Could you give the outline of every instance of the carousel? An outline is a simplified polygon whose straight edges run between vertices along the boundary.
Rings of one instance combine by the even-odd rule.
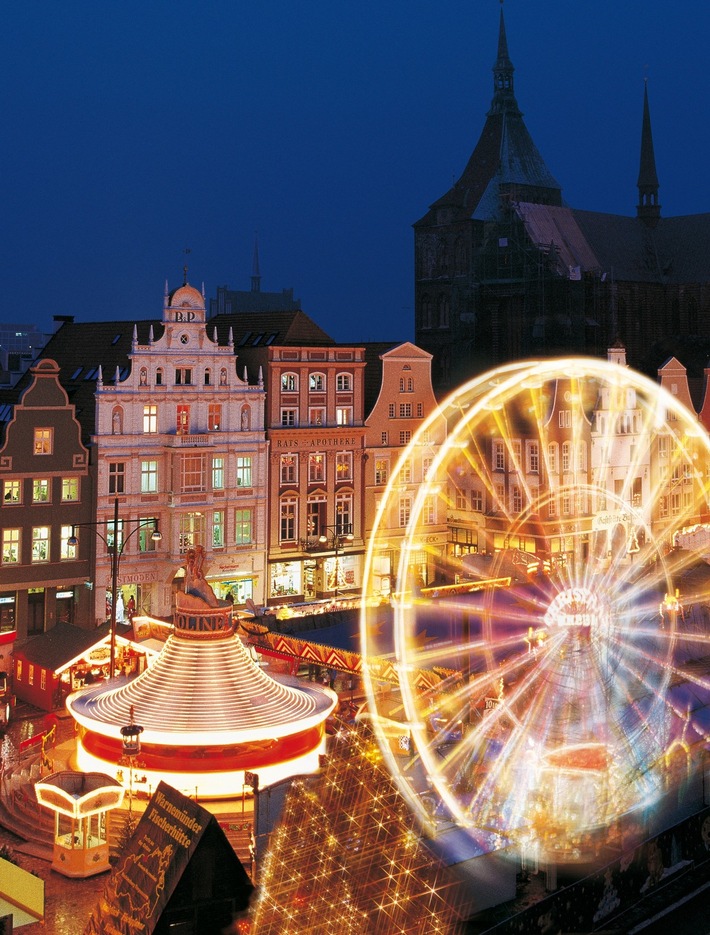
[[[184,592],[177,592],[173,632],[152,667],[130,681],[119,680],[68,696],[67,705],[78,729],[77,765],[83,772],[130,772],[131,784],[150,793],[162,779],[185,794],[207,799],[242,796],[245,787],[266,786],[293,775],[315,772],[319,767],[319,755],[325,752],[325,722],[337,703],[337,695],[325,687],[300,682],[292,676],[268,674],[250,654],[234,630],[231,603],[217,599],[202,573],[203,553],[199,547],[188,554]],[[125,751],[126,727],[140,734],[140,750],[128,757]]]

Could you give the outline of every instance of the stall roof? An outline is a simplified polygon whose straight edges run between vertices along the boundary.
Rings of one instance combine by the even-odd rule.
[[[84,652],[103,640],[110,634],[110,623],[107,622],[92,630],[83,629],[60,621],[49,631],[31,639],[16,650],[16,655],[20,655],[29,662],[51,671],[57,671],[73,659],[81,656]],[[132,634],[132,627],[118,624],[116,629],[117,635],[130,638]]]

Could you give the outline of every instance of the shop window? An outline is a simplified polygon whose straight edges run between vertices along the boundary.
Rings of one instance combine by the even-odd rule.
[[[145,405],[143,408],[143,433],[148,434],[154,434],[158,431],[157,427],[158,409],[156,405]]]
[[[77,502],[79,499],[79,477],[63,477],[61,483],[61,498],[63,502]]]
[[[253,521],[251,508],[235,509],[235,543],[238,545],[246,545],[252,543],[253,539],[252,532]]]
[[[34,445],[33,450],[35,455],[51,455],[53,448],[53,429],[49,428],[34,428]]]
[[[5,480],[3,484],[3,503],[6,505],[11,505],[20,504],[22,497],[22,482],[19,480]]]
[[[158,462],[154,460],[148,460],[146,461],[141,461],[141,493],[155,493],[158,489]]]
[[[50,526],[39,526],[32,528],[32,541],[31,562],[38,563],[48,562],[50,558]]]
[[[33,479],[33,493],[32,498],[34,503],[42,503],[50,501],[50,483],[49,479]]]
[[[109,494],[123,494],[125,491],[125,462],[110,462],[109,467],[108,490]]]
[[[249,456],[239,456],[236,460],[236,478],[238,487],[252,487],[252,458]]]
[[[18,528],[3,528],[2,533],[2,562],[4,565],[19,564],[20,558],[21,530]]]

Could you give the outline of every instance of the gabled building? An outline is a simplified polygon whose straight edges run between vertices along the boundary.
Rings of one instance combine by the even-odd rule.
[[[694,376],[700,375],[710,349],[710,255],[704,245],[710,242],[710,213],[664,218],[661,211],[648,93],[644,88],[636,215],[622,216],[569,207],[528,131],[515,95],[514,72],[501,10],[497,55],[493,68],[493,97],[479,140],[461,176],[415,225],[415,343],[433,355],[433,381],[437,395],[443,395],[475,374],[516,359],[572,353],[602,356],[619,338],[625,345],[630,365],[654,378],[659,365],[672,354],[686,361]]]
[[[51,628],[58,621],[85,623],[88,618],[91,592],[85,587],[91,578],[90,555],[79,552],[70,542],[73,524],[92,519],[93,499],[92,479],[89,474],[89,453],[82,443],[80,425],[60,381],[59,367],[54,360],[44,359],[33,365],[29,373],[30,382],[15,405],[3,407],[2,444],[0,451],[0,482],[2,486],[0,521],[2,540],[0,558],[0,670],[9,669],[8,657],[16,638],[20,642]]]

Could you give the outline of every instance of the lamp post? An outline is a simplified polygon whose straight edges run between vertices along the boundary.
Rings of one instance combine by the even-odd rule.
[[[116,637],[116,609],[118,586],[118,576],[120,560],[128,540],[142,528],[151,525],[153,526],[152,541],[162,541],[162,535],[158,529],[158,519],[149,519],[136,521],[136,527],[126,536],[122,536],[118,545],[119,499],[115,498],[113,520],[103,520],[73,524],[71,535],[68,540],[68,544],[74,547],[79,543],[75,533],[79,527],[93,527],[96,534],[105,544],[111,558],[111,601],[110,624],[110,661],[109,678],[113,678],[115,673]],[[109,543],[108,530],[112,525],[113,531],[113,542]],[[106,534],[102,534],[97,527],[106,527]]]
[[[336,525],[322,527],[323,530],[319,536],[318,542],[323,545],[327,544],[334,552],[335,579],[334,594],[334,600],[337,601],[339,588],[339,555],[344,542],[353,540],[354,536],[352,532],[352,524],[334,524]]]

